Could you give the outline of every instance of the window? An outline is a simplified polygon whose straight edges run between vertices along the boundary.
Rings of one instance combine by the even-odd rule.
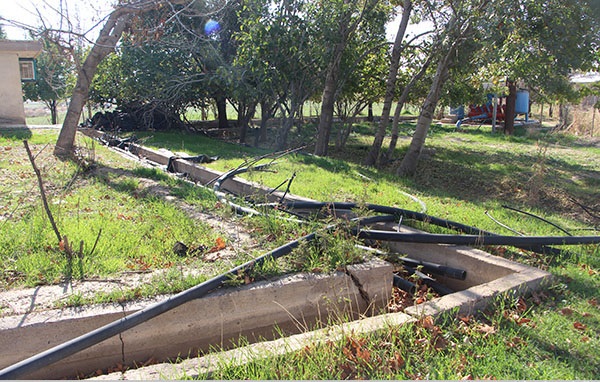
[[[36,81],[35,63],[33,59],[19,59],[19,64],[20,70],[21,80],[25,82],[32,81]]]

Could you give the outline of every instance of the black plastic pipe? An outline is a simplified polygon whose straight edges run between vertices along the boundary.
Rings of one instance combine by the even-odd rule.
[[[397,259],[401,261],[405,265],[415,268],[420,267],[426,272],[455,279],[462,280],[466,280],[466,271],[462,269],[455,268],[438,264],[429,262],[412,259],[404,257]]]
[[[414,295],[417,289],[417,288],[416,284],[409,281],[395,274],[393,276],[393,285],[404,291],[408,292],[412,295]]]
[[[409,275],[415,275],[421,279],[423,283],[431,288],[441,296],[443,296],[454,293],[455,291],[444,285],[436,281],[430,277],[422,273],[411,267],[405,267],[404,268]]]
[[[465,270],[435,263],[406,257],[394,257],[394,261],[398,261],[402,262],[402,265],[406,265],[415,268],[421,267],[425,272],[460,280],[465,280],[467,273]],[[388,253],[368,246],[357,245],[358,248],[373,252],[379,255],[385,256],[389,255]]]
[[[444,219],[439,218],[419,212],[393,207],[371,204],[367,204],[366,208],[372,211],[387,214],[392,214],[398,216],[403,216],[407,218],[451,229],[471,235],[486,236],[498,236],[497,234],[460,223]],[[359,207],[356,203],[320,202],[291,201],[284,205],[288,208],[311,209],[319,209],[326,208],[337,209],[351,209]],[[516,244],[506,244],[544,254],[560,255],[562,250],[544,245],[537,244],[537,245],[520,246]]]
[[[494,236],[464,235],[433,234],[425,233],[409,233],[389,231],[367,230],[361,230],[358,234],[359,238],[364,239],[419,243],[451,244],[458,245],[507,245],[519,247],[526,247],[542,245],[567,245],[590,244],[600,244],[600,236],[502,236],[498,235]]]
[[[311,233],[277,248],[263,255],[234,268],[227,272],[168,298],[161,302],[154,304],[134,313],[80,336],[5,368],[0,371],[0,379],[16,379],[21,378],[32,372],[61,360],[80,351],[99,343],[126,330],[134,327],[163,313],[194,299],[201,297],[218,288],[233,277],[239,276],[240,272],[245,272],[268,259],[275,259],[288,254],[303,242],[315,240],[316,233]]]

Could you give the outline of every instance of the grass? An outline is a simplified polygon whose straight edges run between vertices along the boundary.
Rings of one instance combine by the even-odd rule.
[[[148,183],[158,187],[167,187],[185,199],[194,199],[197,205],[216,205],[216,199],[212,193],[200,190],[147,169],[113,167],[118,159],[101,147],[96,147],[98,159],[106,155],[104,167],[83,168],[71,162],[54,162],[48,143],[56,140],[56,131],[12,132],[1,131],[0,143],[4,151],[0,161],[3,179],[0,201],[2,214],[0,242],[3,277],[1,281],[3,286],[31,286],[58,282],[67,278],[97,277],[115,274],[126,270],[133,271],[166,268],[191,259],[181,259],[172,249],[175,242],[180,241],[191,247],[212,247],[216,239],[222,235],[204,222],[192,219],[183,210],[152,193]],[[50,208],[60,232],[77,248],[83,241],[83,258],[74,261],[65,256],[40,202],[38,189],[31,165],[21,147],[23,138],[27,138],[35,153],[44,178],[46,191],[51,201]],[[150,182],[153,176],[158,182]]]
[[[425,317],[413,324],[393,327],[363,337],[349,333],[343,340],[310,343],[303,350],[284,356],[269,356],[240,366],[224,359],[217,372],[202,378],[227,379],[427,379],[593,379],[600,375],[599,334],[600,310],[600,250],[598,246],[573,246],[563,256],[551,257],[511,248],[487,248],[493,253],[548,270],[557,278],[553,287],[526,298],[513,294],[500,296],[491,309],[471,318],[450,314],[434,322]],[[502,207],[506,204],[536,214],[577,233],[592,234],[596,232],[576,230],[599,225],[581,206],[598,209],[598,189],[600,185],[600,148],[574,136],[519,130],[513,138],[491,133],[485,127],[456,132],[449,126],[432,126],[427,142],[429,154],[421,160],[416,177],[409,179],[398,179],[393,172],[406,149],[412,125],[404,123],[395,161],[377,169],[360,165],[372,138],[354,133],[347,149],[324,159],[299,154],[282,157],[274,168],[277,172],[251,172],[243,176],[273,187],[296,175],[289,192],[321,200],[367,202],[418,210],[421,206],[405,194],[416,196],[426,204],[428,213],[502,234],[512,234],[489,219],[485,213],[528,235],[556,235],[563,234],[547,223]],[[166,293],[200,280],[178,276],[179,267],[195,264],[197,259],[179,259],[169,251],[175,238],[210,246],[219,234],[208,230],[203,240],[198,239],[196,221],[188,221],[179,209],[143,192],[142,184],[152,180],[170,189],[172,194],[203,209],[217,208],[210,194],[149,168],[123,168],[122,161],[111,157],[111,153],[98,146],[95,154],[103,165],[124,171],[124,178],[113,174],[78,177],[71,183],[78,169],[65,162],[44,170],[55,200],[61,201],[53,207],[65,232],[88,245],[94,242],[100,226],[114,226],[110,234],[103,230],[102,237],[112,239],[83,262],[84,274],[99,274],[123,267],[162,267],[174,263],[167,274],[146,286],[126,292],[131,295],[95,296],[94,302]],[[0,212],[5,217],[0,221],[3,275],[19,275],[12,285],[33,285],[63,278],[65,264],[49,229],[37,200],[30,195],[36,191],[28,161],[8,156],[25,137],[39,149],[56,137],[45,131],[22,133],[1,131],[0,171],[15,183],[3,184]],[[208,166],[221,170],[237,167],[242,160],[269,151],[229,144],[186,133],[149,133],[138,134],[147,138],[146,144],[194,154],[218,155],[221,159]],[[298,269],[296,260],[309,270],[331,269],[355,260],[348,237],[332,235],[324,240],[338,241],[329,257],[323,257],[322,247],[331,244],[323,241],[307,245],[286,263],[268,263],[253,276],[262,277]],[[244,224],[265,247],[274,247],[297,237],[303,230],[292,224],[282,225],[269,218],[243,218]],[[127,251],[127,256],[103,262],[101,253]],[[177,225],[181,220],[195,228],[165,229],[166,224]],[[83,296],[73,296],[73,304],[90,302]],[[236,262],[242,262],[255,253],[248,253]],[[122,248],[128,240],[137,244]],[[367,125],[357,131],[369,131]]]

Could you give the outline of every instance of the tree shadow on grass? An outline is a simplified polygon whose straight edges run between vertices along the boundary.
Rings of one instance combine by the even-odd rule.
[[[0,137],[4,137],[10,140],[27,140],[31,138],[33,134],[31,130],[27,127],[4,127],[0,125]]]

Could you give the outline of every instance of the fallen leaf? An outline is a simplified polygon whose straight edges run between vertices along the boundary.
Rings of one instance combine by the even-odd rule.
[[[596,298],[591,298],[593,299],[588,300],[588,303],[593,306],[596,307],[598,307],[599,304]]]
[[[589,342],[590,338],[587,336],[583,336],[580,340],[585,343]]]
[[[525,301],[522,297],[519,297],[519,298],[516,305],[517,309],[519,312],[523,312],[526,311],[527,307],[527,305]]]
[[[432,316],[425,316],[421,321],[421,323],[422,327],[428,330],[431,330],[436,327],[435,326],[434,321]]]
[[[566,316],[569,316],[573,314],[573,310],[569,308],[565,308],[561,309],[560,313]]]
[[[219,236],[216,240],[216,244],[207,252],[210,253],[211,253],[219,251],[227,247],[224,240],[220,237]]]
[[[573,323],[574,328],[578,330],[582,330],[582,331],[587,329],[587,327],[586,325],[576,321],[576,322]]]
[[[395,352],[388,362],[388,366],[394,371],[396,371],[403,367],[405,365],[405,361],[401,354],[399,352]]]
[[[518,325],[522,325],[527,324],[531,322],[531,319],[525,318],[520,318],[516,320],[516,322]]]
[[[494,334],[496,333],[496,329],[492,326],[485,324],[481,324],[476,327],[476,331],[483,334],[485,336],[483,337],[487,337],[489,335]]]
[[[459,320],[465,323],[466,324],[470,323],[470,322],[472,318],[472,316],[459,316]]]

